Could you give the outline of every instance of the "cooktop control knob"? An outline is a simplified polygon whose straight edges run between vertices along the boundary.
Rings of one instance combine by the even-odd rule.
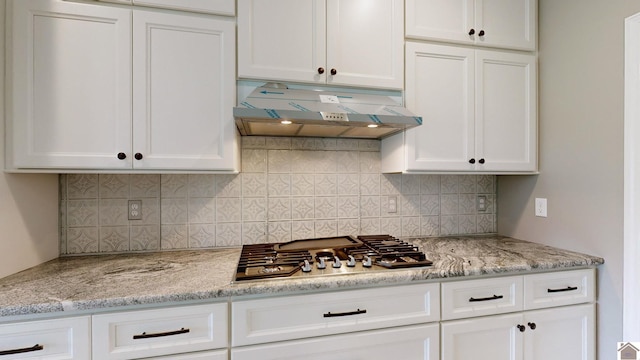
[[[325,269],[326,267],[325,259],[323,258],[319,258],[319,262],[317,264],[317,268],[320,269]]]
[[[368,256],[364,256],[362,265],[365,267],[371,267],[372,265],[372,259]]]
[[[301,268],[302,271],[305,272],[311,272],[312,268],[308,260],[305,259],[304,262],[303,266]]]
[[[351,255],[349,255],[348,258],[349,258],[347,264],[348,267],[355,267],[356,263],[356,262],[355,258]]]
[[[332,265],[333,268],[339,268],[343,265],[342,264],[340,260],[336,255],[334,258],[334,261]]]

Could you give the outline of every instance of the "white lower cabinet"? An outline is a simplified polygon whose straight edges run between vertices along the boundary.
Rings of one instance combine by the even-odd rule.
[[[92,319],[92,328],[93,360],[108,359],[134,359],[158,356],[172,355],[170,359],[201,359],[204,354],[187,354],[191,352],[220,349],[206,358],[221,359],[225,358],[228,339],[228,322],[227,303],[188,306],[149,310],[133,311],[94,315]]]
[[[522,275],[516,275],[348,290],[267,297],[232,298],[230,302],[107,313],[57,319],[0,324],[0,359],[113,360],[142,359],[170,360],[286,360],[303,359],[377,360],[400,359],[423,360],[595,360],[596,323],[595,300],[595,268]]]
[[[518,313],[444,322],[442,324],[442,360],[459,360],[471,358],[481,360],[564,360],[569,359],[590,360],[595,359],[595,306],[591,304],[581,305]]]
[[[33,321],[0,325],[0,357],[4,360],[26,359],[41,360],[85,360],[91,358],[90,320],[88,316],[49,320]]]
[[[228,350],[224,350],[210,351],[176,355],[164,356],[160,357],[144,358],[147,360],[228,360]]]
[[[522,324],[522,313],[513,313],[511,314],[443,322],[442,325],[441,360],[454,360],[473,359],[482,360],[517,360],[522,359],[524,338],[520,335],[516,324]]]
[[[526,312],[524,321],[527,325],[525,333],[524,360],[563,360],[568,359],[591,360],[595,359],[595,304],[585,304],[581,305]]]
[[[231,360],[283,360],[304,359],[313,360],[336,359],[358,359],[377,360],[400,359],[423,360],[438,360],[439,348],[438,342],[439,332],[439,325],[436,323],[427,325],[409,326],[372,331],[368,331],[314,338],[257,345],[239,348],[233,348],[231,352]]]
[[[431,283],[312,294],[232,301],[232,338],[231,360],[264,359],[282,360],[302,358],[316,360],[329,358],[350,359],[411,359],[436,360],[439,353],[439,339],[440,299],[438,283]]]
[[[441,360],[459,360],[471,358],[481,360],[595,360],[595,322],[594,269],[585,269],[523,276],[523,293],[517,301],[520,308],[536,310],[514,312],[510,310],[500,311],[498,306],[494,307],[492,316],[483,316],[491,313],[485,305],[476,312],[470,311],[466,313],[467,318],[441,322]],[[500,278],[492,279],[445,283],[442,290],[442,303],[447,304],[455,301],[451,295],[457,293],[446,290],[453,285],[458,289],[466,288],[467,302],[474,303],[474,295],[468,296],[475,291],[480,294],[491,293],[496,294],[482,298],[489,302],[503,302],[504,285]],[[443,306],[443,319],[456,317],[449,315]],[[490,282],[495,282],[495,289],[491,289]]]

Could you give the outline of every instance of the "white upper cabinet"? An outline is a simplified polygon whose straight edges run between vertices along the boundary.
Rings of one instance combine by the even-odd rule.
[[[521,50],[535,50],[536,44],[537,0],[406,0],[406,34],[408,38],[433,40]]]
[[[148,169],[210,170],[215,169],[232,170],[236,167],[237,149],[236,128],[232,113],[235,100],[234,52],[235,48],[234,24],[233,20],[135,10],[133,14],[133,139],[134,167]],[[137,154],[142,154],[142,159],[138,160]]]
[[[504,173],[533,172],[537,170],[537,139],[536,64],[534,55],[509,53],[431,44],[408,42],[406,46],[406,66],[407,70],[406,107],[423,118],[423,125],[382,140],[382,172],[471,172]]]
[[[72,170],[124,170],[237,171],[239,159],[235,126],[231,112],[235,101],[235,31],[233,18],[158,12],[82,3],[51,1],[26,0],[12,2],[12,34],[9,46],[10,62],[7,145],[7,165],[11,169]]]
[[[238,0],[238,77],[243,78],[379,88],[403,89],[403,27],[404,5],[402,0]]]
[[[130,4],[137,5],[170,9],[194,12],[200,12],[232,16],[235,15],[235,0],[99,0],[99,1]]]
[[[7,164],[17,168],[90,168],[98,166],[115,169],[131,167],[130,161],[118,159],[117,154],[131,149],[131,34],[131,11],[126,9],[65,2],[33,0],[20,0],[9,3],[10,40],[7,46],[8,74],[7,125]]]

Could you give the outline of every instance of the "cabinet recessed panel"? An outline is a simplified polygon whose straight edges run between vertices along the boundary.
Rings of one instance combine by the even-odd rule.
[[[84,4],[19,1],[14,3],[14,35],[12,52],[13,110],[9,117],[13,124],[15,165],[19,167],[38,167],[67,168],[82,167],[102,161],[108,167],[126,167],[130,162],[117,159],[118,152],[128,152],[130,148],[130,122],[131,116],[130,93],[130,41],[127,37],[130,24],[129,12],[121,9],[106,9]]]
[[[407,46],[407,68],[413,75],[407,82],[407,108],[423,118],[423,125],[407,132],[407,138],[414,138],[408,141],[407,154],[410,168],[431,168],[443,170],[466,170],[471,165],[467,162],[473,155],[474,134],[473,121],[474,102],[473,75],[474,71],[473,50],[432,45],[409,44]]]
[[[214,168],[227,161],[229,149],[226,139],[233,139],[234,126],[230,114],[236,95],[232,92],[234,75],[228,70],[233,68],[234,51],[233,21],[170,15],[154,12],[134,11],[134,76],[134,119],[133,124],[134,142],[134,152],[143,154],[142,160],[134,162],[134,167],[147,168],[169,168],[202,169]]]
[[[527,341],[525,345],[525,359],[574,359],[591,360],[595,359],[595,312],[595,307],[592,303],[583,305],[535,311],[525,313],[525,323],[535,324],[535,330],[527,329],[526,333]]]
[[[356,85],[381,88],[402,88],[403,52],[403,7],[402,1],[394,0],[328,0],[327,5],[327,49],[326,60],[327,68],[336,70],[336,74],[326,78],[329,84]]]
[[[438,335],[439,325],[435,323],[415,326],[407,326],[380,330],[355,332],[346,334],[272,343],[268,344],[240,347],[231,349],[231,359],[236,360],[294,360],[303,359],[314,360],[337,359],[400,359],[423,360],[437,360],[439,352]]]
[[[468,31],[474,27],[474,0],[417,0],[406,2],[406,33],[407,37],[430,39],[448,39],[460,42],[473,42],[473,38],[468,35]]]
[[[148,6],[197,12],[201,12],[228,15],[235,15],[235,0],[135,0],[132,2],[136,5]]]
[[[478,140],[476,144],[476,153],[478,157],[486,159],[485,170],[496,169],[518,171],[534,171],[536,166],[535,141],[536,125],[535,92],[536,88],[534,74],[535,58],[531,56],[493,52],[485,52],[477,51],[477,79],[476,83],[481,85],[476,92],[476,136]]]
[[[325,64],[326,30],[325,14],[326,10],[324,0],[268,0],[239,0],[238,5],[238,76],[250,78],[275,79],[310,82],[324,82],[329,70]],[[326,69],[321,75],[316,69],[320,68]]]
[[[485,31],[485,36],[477,37],[477,43],[480,45],[488,44],[494,46],[527,50],[534,50],[536,43],[535,31],[536,27],[535,21],[536,17],[536,4],[535,0],[476,0],[476,27]]]
[[[470,320],[463,320],[443,322],[441,326],[441,358],[449,360],[481,359],[504,360],[515,360],[522,359],[524,337],[517,328],[517,324],[522,324],[524,318],[520,313],[487,317]]]

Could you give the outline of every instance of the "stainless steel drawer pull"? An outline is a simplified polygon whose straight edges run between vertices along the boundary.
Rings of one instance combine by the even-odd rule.
[[[489,301],[493,300],[502,299],[503,297],[503,295],[494,295],[491,297],[479,298],[475,298],[471,297],[469,300],[469,302],[474,302]]]
[[[368,310],[363,310],[357,309],[356,311],[346,312],[337,313],[333,313],[329,312],[324,314],[323,317],[327,318],[328,317],[335,317],[348,316],[361,314],[365,314],[367,311]]]
[[[159,337],[163,337],[176,335],[189,333],[191,329],[180,328],[182,329],[174,331],[159,333],[154,333],[148,334],[144,331],[143,333],[138,335],[134,335],[133,338],[134,340],[139,339],[154,338]]]
[[[547,292],[550,293],[562,292],[569,291],[573,291],[578,289],[578,287],[574,287],[568,286],[569,287],[558,289],[547,289]]]
[[[0,351],[0,356],[16,354],[31,352],[44,350],[44,346],[42,345],[37,344],[33,346],[26,348],[16,349],[10,350]]]

